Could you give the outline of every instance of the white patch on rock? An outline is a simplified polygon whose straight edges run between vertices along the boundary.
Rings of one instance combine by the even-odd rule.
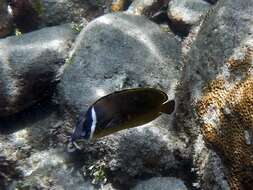
[[[10,5],[8,5],[7,9],[9,14],[12,15],[13,15],[13,11]]]
[[[19,169],[20,168],[24,175],[24,176],[28,176],[32,175],[32,173],[38,170],[51,167],[52,168],[58,165],[62,165],[63,168],[64,161],[65,162],[63,157],[59,155],[52,149],[53,150],[48,150],[32,154],[27,163],[23,165],[20,165]]]
[[[16,145],[21,145],[21,146],[27,143],[28,143],[29,134],[27,129],[24,129],[20,130],[16,132],[11,135],[11,141]]]
[[[200,152],[205,148],[204,139],[203,141],[203,137],[200,133],[200,136],[199,134],[196,140],[194,145],[194,149],[195,153],[200,154],[198,153],[202,153]]]
[[[97,88],[96,91],[96,96],[98,97],[102,97],[106,95],[106,94],[105,90],[101,88]]]
[[[200,188],[200,184],[197,182],[193,183],[192,182],[192,186],[198,188]]]
[[[169,2],[168,15],[170,19],[183,22],[186,24],[190,24],[193,25],[193,24],[198,22],[202,15],[206,12],[207,12],[210,7],[210,4],[202,0],[172,0]]]
[[[229,115],[233,112],[231,110],[226,104],[224,107],[224,114]]]
[[[253,143],[253,134],[251,130],[246,130],[244,131],[245,141],[247,145],[252,145]]]
[[[149,33],[145,34],[142,29],[140,29],[133,24],[135,23],[132,23],[120,17],[116,18],[123,24],[121,25],[115,25],[114,23],[113,27],[116,28],[126,34],[130,36],[138,41],[143,43],[148,48],[150,52],[159,62],[164,63],[169,62],[169,60],[166,60],[166,61],[162,58],[165,56],[161,55],[160,51],[154,43],[154,41],[153,40],[149,38]],[[98,22],[109,25],[112,25],[114,20],[109,17],[101,17],[96,21]],[[127,29],[121,26],[125,26],[123,25],[128,26],[132,26],[127,28]],[[135,38],[138,37],[138,39]]]
[[[207,113],[202,117],[203,121],[205,124],[209,124],[213,126],[214,127],[215,127],[219,126],[220,122],[220,112],[215,105],[210,105],[207,110]]]

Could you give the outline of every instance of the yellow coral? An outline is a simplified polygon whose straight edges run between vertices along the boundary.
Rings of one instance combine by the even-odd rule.
[[[211,146],[221,157],[229,172],[229,182],[232,190],[244,190],[252,189],[253,179],[253,144],[252,140],[253,128],[253,78],[252,74],[253,48],[248,46],[244,47],[244,53],[242,58],[230,58],[226,65],[230,74],[234,73],[234,75],[230,75],[229,78],[224,78],[227,76],[220,77],[220,76],[211,82],[203,91],[204,95],[197,104],[197,112],[200,118],[202,125],[201,127],[204,138],[207,144]],[[244,77],[235,80],[236,72]]]

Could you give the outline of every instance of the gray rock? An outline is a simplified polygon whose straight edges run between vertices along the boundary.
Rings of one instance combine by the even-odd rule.
[[[134,0],[126,12],[137,15],[144,15],[150,17],[154,16],[154,14],[161,10],[161,9],[167,5],[169,1],[167,0]]]
[[[37,4],[41,1],[39,0],[33,0],[35,1],[27,0],[21,0],[17,1],[13,0],[10,0],[8,9],[12,17],[14,25],[15,25],[15,29],[22,33],[25,33],[33,31],[37,29],[38,29],[38,23],[39,19],[37,10],[35,8],[32,3],[36,3]]]
[[[199,20],[200,20],[202,15],[203,15],[208,11],[211,6],[210,4],[202,0],[171,0],[168,5],[168,9],[167,13],[170,20],[170,22],[171,28],[175,30],[175,32],[180,33],[184,33],[182,34],[187,35],[190,30],[191,26],[198,24]]]
[[[187,187],[185,186],[183,181],[179,179],[171,177],[155,177],[148,180],[141,182],[139,182],[139,184],[135,186],[132,190],[165,190],[187,190]]]
[[[0,3],[0,38],[3,37],[4,37],[9,34],[12,30],[12,21],[10,15],[8,13],[8,6],[7,1],[3,0]]]
[[[176,22],[182,22],[187,25],[192,25],[198,22],[201,16],[202,15],[206,13],[210,7],[210,4],[209,4],[202,0],[172,0],[169,2],[168,9],[168,15],[170,19]]]
[[[25,188],[29,189],[34,188],[75,189],[95,189],[91,182],[96,183],[104,177],[110,183],[101,189],[108,189],[112,190],[116,186],[128,189],[133,186],[138,178],[147,175],[151,176],[167,174],[172,175],[188,175],[186,166],[188,155],[178,154],[185,151],[186,145],[169,129],[157,127],[164,123],[168,123],[169,118],[164,116],[159,120],[154,121],[153,123],[139,128],[126,131],[106,137],[96,142],[85,143],[82,150],[72,154],[68,154],[66,148],[68,137],[72,131],[71,126],[65,121],[65,117],[58,113],[58,107],[46,102],[35,106],[22,113],[1,120],[0,127],[0,140],[1,144],[0,149],[4,156],[14,162],[17,170],[24,175],[12,180],[9,185],[10,189],[21,188]],[[106,174],[102,174],[105,170]]]
[[[78,23],[83,22],[83,19],[90,20],[101,15],[110,11],[110,7],[112,0],[84,0],[86,1],[80,0],[64,0],[60,1],[56,0],[41,0],[41,8],[42,10],[40,15],[41,19],[41,25],[44,26],[50,26],[57,25],[65,23],[73,22],[77,22]]]
[[[57,75],[61,65],[63,65],[68,54],[68,52],[75,37],[75,34],[69,25],[63,25],[58,27],[46,28],[38,31],[23,35],[6,38],[0,41],[0,116],[4,116],[16,113],[43,99],[51,93],[56,80],[56,75]]]
[[[83,112],[99,97],[117,90],[127,88],[143,86],[160,88],[169,94],[170,98],[174,98],[175,93],[174,89],[180,75],[180,43],[174,37],[164,32],[156,25],[143,17],[120,13],[116,14],[108,14],[97,19],[92,22],[80,33],[68,64],[67,64],[61,81],[58,88],[59,100],[77,113]]]
[[[99,168],[102,162],[105,166],[106,176],[107,180],[115,186],[128,189],[132,187],[136,184],[137,180],[142,179],[147,176],[168,175],[175,176],[179,176],[186,179],[189,184],[191,179],[190,168],[191,163],[189,159],[189,153],[185,142],[181,140],[183,136],[174,133],[173,129],[169,126],[170,120],[167,116],[162,116],[162,117],[144,126],[127,130],[121,131],[105,137],[95,142],[91,142],[83,144],[83,148],[79,153],[75,155],[73,160],[82,160],[82,170],[88,172],[90,166]]]
[[[5,172],[8,176],[12,175],[9,181],[5,179],[3,188],[1,180],[0,185],[3,189],[52,189],[63,190],[67,189],[84,190],[93,190],[95,189],[89,180],[84,180],[83,176],[79,172],[74,170],[74,163],[70,161],[69,156],[66,151],[66,144],[71,131],[67,123],[64,122],[63,117],[58,112],[58,107],[49,102],[44,102],[39,105],[35,105],[23,112],[16,115],[1,119],[0,124],[0,143],[1,141],[0,151],[3,155],[5,157],[12,161],[10,166],[6,165],[3,167],[1,166],[0,172]],[[9,168],[9,172],[5,171],[7,167]]]
[[[175,120],[176,125],[189,133],[195,141],[194,150],[194,162],[201,180],[200,184],[202,189],[229,189],[228,184],[230,184],[232,189],[248,189],[252,183],[252,170],[245,171],[247,160],[252,158],[252,152],[248,147],[244,147],[245,141],[244,130],[251,128],[244,122],[250,118],[249,113],[252,114],[252,109],[248,106],[252,104],[251,93],[251,85],[245,85],[246,82],[251,84],[252,76],[251,68],[252,60],[252,39],[253,1],[244,1],[234,0],[230,1],[220,0],[204,20],[196,39],[193,44],[184,61],[185,65],[183,72],[182,85],[178,91],[177,97],[178,107]],[[240,173],[240,175],[232,174],[234,169]],[[217,155],[221,161],[220,164],[217,160]],[[243,140],[234,143],[239,138]],[[243,158],[238,156],[243,153]],[[249,101],[249,105],[244,103]],[[248,178],[248,182],[243,180]],[[242,121],[240,116],[244,118]],[[213,150],[216,154],[212,154]],[[238,92],[245,92],[241,94]],[[236,131],[230,129],[237,129]]]

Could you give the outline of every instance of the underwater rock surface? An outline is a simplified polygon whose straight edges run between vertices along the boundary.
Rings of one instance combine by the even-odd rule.
[[[150,17],[154,16],[154,14],[162,10],[162,8],[166,7],[169,1],[170,0],[134,0],[131,4],[127,10],[128,13],[138,15],[144,15],[148,17]]]
[[[41,10],[42,22],[40,27],[73,21],[78,22],[73,25],[65,25],[49,28],[23,35],[0,39],[0,189],[7,190],[43,189],[112,190],[145,189],[156,189],[222,190],[250,190],[253,183],[253,117],[253,96],[252,92],[253,84],[252,68],[253,58],[253,30],[252,26],[253,16],[253,0],[219,0],[216,4],[211,0],[206,0],[211,8],[192,25],[188,31],[181,36],[176,32],[181,30],[180,25],[173,25],[168,17],[166,7],[161,10],[152,9],[159,17],[137,16],[130,12],[105,15],[91,22],[77,35],[83,26],[80,22],[91,19],[110,10],[110,0],[88,1],[59,1],[35,0],[42,3],[36,10]],[[84,142],[80,145],[82,149],[68,154],[67,146],[78,116],[86,111],[89,106],[101,96],[119,90],[144,86],[158,88],[168,93],[170,99],[176,99],[176,111],[171,115],[163,115],[146,125],[114,133],[94,141]],[[0,12],[1,18],[9,18],[1,10],[5,5],[1,0]],[[168,31],[153,22],[169,26]],[[130,3],[130,0],[118,0],[119,6],[122,2]],[[135,0],[141,4],[154,1]],[[198,17],[191,16],[192,21]]]
[[[39,2],[39,0],[34,1],[28,0],[9,0],[9,5],[8,10],[10,13],[12,17],[13,22],[16,28],[17,29],[21,32],[23,33],[30,32],[34,30],[38,29],[39,19],[39,14],[32,2],[40,3]]]
[[[181,33],[185,35],[189,32],[192,26],[198,24],[201,18],[201,16],[205,15],[207,11],[211,8],[211,5],[203,0],[171,0],[168,4],[168,8],[167,13],[170,20],[170,24],[176,32]]]
[[[173,131],[168,128],[160,127],[169,122],[169,118],[166,115],[161,118],[145,126],[111,135],[94,142],[87,142],[83,144],[83,150],[68,155],[66,146],[73,127],[61,114],[58,107],[50,103],[45,102],[36,105],[30,110],[19,114],[19,117],[13,116],[1,120],[0,127],[0,139],[2,143],[0,146],[0,150],[8,159],[15,160],[16,169],[22,173],[21,177],[9,182],[9,187],[26,188],[36,188],[79,189],[100,189],[94,187],[94,183],[98,185],[105,182],[112,184],[110,189],[129,189],[145,178],[149,178],[149,176],[158,176],[162,173],[163,175],[178,176],[182,179],[187,181],[188,186],[190,181],[190,162],[186,144],[177,137]]]
[[[197,23],[200,18],[200,16],[204,14],[210,7],[210,4],[209,4],[202,0],[173,0],[169,2],[168,10],[168,14],[170,19],[176,22],[182,22],[185,24],[192,25],[196,23]]]
[[[69,128],[64,123],[61,116],[58,112],[58,107],[47,101],[33,106],[28,110],[0,120],[0,152],[13,162],[8,168],[12,170],[4,174],[8,175],[19,174],[19,176],[13,177],[9,181],[5,180],[5,189],[46,189],[75,189],[79,190],[94,189],[89,181],[84,181],[82,175],[78,172],[74,170],[74,164],[70,160],[65,148],[68,138],[66,135],[70,134]],[[5,169],[1,165],[0,174]],[[2,181],[0,176],[0,186]]]
[[[57,27],[45,28],[41,30],[27,34],[19,36],[10,37],[0,40],[0,116],[5,116],[13,114],[23,110],[28,107],[41,100],[52,93],[60,66],[64,64],[68,51],[70,48],[76,34],[72,29],[70,25],[63,25]]]
[[[178,114],[175,121],[180,124],[184,123],[184,130],[189,132],[195,139],[195,159],[196,165],[199,169],[203,166],[206,166],[198,172],[200,180],[203,176],[202,183],[209,184],[207,189],[227,189],[226,180],[232,190],[250,189],[253,182],[253,174],[252,113],[252,70],[253,56],[252,52],[253,44],[252,26],[253,16],[253,1],[244,1],[234,0],[230,1],[220,0],[206,18],[201,27],[197,38],[185,59],[185,65],[182,83],[177,97],[180,104],[178,108]],[[215,180],[219,187],[213,187],[214,181],[209,181],[210,179]],[[208,177],[208,173],[217,176],[216,178]],[[196,112],[186,111],[194,109]],[[203,146],[198,146],[204,141]]]
[[[112,0],[84,0],[86,1],[80,0],[60,0],[62,1],[56,0],[41,0],[40,6],[39,10],[40,10],[41,25],[44,26],[50,26],[73,22],[80,23],[82,23],[84,19],[85,20],[89,20],[93,19],[110,11],[110,7]]]
[[[141,182],[135,187],[134,186],[133,190],[169,190],[187,190],[186,186],[184,184],[180,179],[169,177],[155,177],[148,180]]]

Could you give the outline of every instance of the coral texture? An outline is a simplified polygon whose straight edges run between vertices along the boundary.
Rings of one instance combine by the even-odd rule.
[[[207,144],[211,146],[222,158],[229,171],[229,182],[232,190],[252,189],[251,185],[253,184],[253,113],[253,77],[252,72],[253,50],[252,43],[236,50],[236,55],[234,54],[226,63],[222,74],[212,81],[205,87],[202,98],[197,105],[197,112],[200,117],[202,125],[201,127],[204,138]]]

